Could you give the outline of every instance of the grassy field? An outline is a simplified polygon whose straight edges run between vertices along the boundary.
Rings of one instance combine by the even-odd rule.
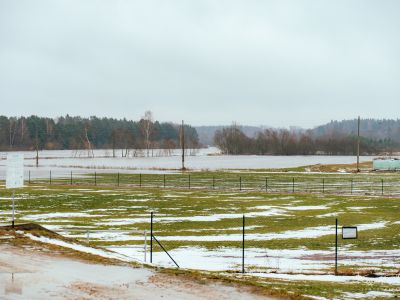
[[[133,246],[122,251],[137,259],[143,258],[144,231],[150,232],[150,212],[154,213],[154,234],[182,267],[215,271],[228,271],[227,276],[242,276],[234,273],[241,269],[243,215],[245,215],[245,266],[248,273],[241,279],[283,290],[288,290],[296,294],[320,296],[329,298],[357,292],[366,294],[371,291],[398,293],[397,285],[373,282],[324,282],[301,279],[280,278],[266,278],[261,274],[332,274],[334,269],[335,221],[337,217],[340,226],[346,225],[359,226],[359,236],[358,240],[342,240],[339,236],[339,274],[378,274],[393,275],[399,272],[400,254],[400,204],[398,198],[370,193],[365,194],[310,193],[288,189],[282,192],[248,189],[246,182],[260,182],[266,175],[273,180],[288,180],[294,176],[299,180],[321,181],[321,174],[274,172],[259,170],[255,172],[200,172],[191,174],[191,190],[187,184],[188,175],[166,175],[166,188],[164,188],[164,175],[142,175],[142,187],[137,183],[138,175],[120,174],[120,187],[113,183],[118,174],[96,174],[96,187],[92,181],[94,174],[75,180],[71,186],[67,179],[54,179],[51,184],[39,180],[17,191],[16,212],[17,222],[35,222],[69,236],[81,238],[85,242],[86,230],[90,230],[90,244],[103,247],[118,247]],[[336,174],[323,174],[325,179],[347,182],[351,177],[356,182],[379,182],[380,177],[395,185],[398,178],[396,173],[380,174]],[[10,222],[11,192],[0,187],[1,207],[0,222]],[[173,266],[167,257],[156,244],[154,245],[154,262],[161,265]],[[237,181],[237,177],[242,177],[242,190],[230,188],[229,184]],[[214,177],[214,190],[209,180]],[[209,188],[204,188],[206,182],[210,183]]]

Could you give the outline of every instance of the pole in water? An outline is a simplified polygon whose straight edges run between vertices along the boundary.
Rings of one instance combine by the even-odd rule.
[[[358,116],[358,126],[357,133],[358,131],[357,140],[357,172],[360,172],[359,163],[360,147],[360,116]]]
[[[14,228],[15,224],[15,201],[14,190],[12,193],[12,228]]]
[[[185,170],[185,144],[184,127],[184,122],[182,119],[181,134],[181,139],[182,155],[182,170]]]
[[[338,261],[338,219],[336,219],[335,234],[335,274],[337,277],[338,273],[337,269]]]

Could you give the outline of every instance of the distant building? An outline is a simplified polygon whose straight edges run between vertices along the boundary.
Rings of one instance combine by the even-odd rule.
[[[400,159],[396,158],[377,158],[373,160],[373,169],[376,170],[400,170]]]

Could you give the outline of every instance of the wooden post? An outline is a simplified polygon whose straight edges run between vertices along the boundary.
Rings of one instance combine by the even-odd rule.
[[[357,133],[358,131],[357,140],[357,172],[360,172],[359,163],[360,146],[360,115],[358,118],[358,128]]]

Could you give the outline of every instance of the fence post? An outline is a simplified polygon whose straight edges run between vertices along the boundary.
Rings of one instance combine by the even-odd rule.
[[[151,235],[150,236],[150,263],[152,263],[153,249],[153,212],[151,212],[151,226],[150,231]]]
[[[51,177],[52,173],[51,175],[51,169],[49,172],[49,182],[51,186],[52,182],[52,175]]]
[[[28,175],[29,173],[28,177],[29,175],[29,184],[31,184],[31,172],[29,169]]]
[[[70,173],[70,185],[72,185],[72,170]]]
[[[351,194],[353,194],[353,179],[351,179]]]
[[[242,184],[241,175],[239,178],[239,189],[241,192],[242,188]]]
[[[96,187],[97,184],[97,174],[95,171],[94,176],[94,183]]]
[[[212,179],[213,179],[212,186],[214,190],[215,188],[215,178],[214,175]]]
[[[191,178],[189,173],[188,178],[188,187],[190,190],[191,186]]]
[[[166,176],[164,173],[163,178],[164,188],[166,188]]]
[[[268,179],[266,176],[265,181],[265,191],[268,192]]]
[[[117,186],[121,185],[120,184],[120,174],[118,171],[117,176]]]
[[[245,215],[243,215],[243,222],[242,226],[243,226],[242,234],[243,232],[242,237],[242,273],[245,273],[245,266],[244,268],[245,260]]]
[[[140,172],[139,177],[139,187],[143,186],[142,185],[142,176]]]
[[[338,261],[338,219],[336,218],[335,235],[335,274],[337,277],[338,273],[337,269]]]
[[[295,180],[296,179],[292,178],[292,193],[294,193],[294,192],[295,186],[294,188],[295,184]]]
[[[383,196],[384,192],[384,182],[382,178],[381,180],[381,193]]]
[[[144,262],[146,262],[147,258],[147,233],[145,229],[144,231]]]
[[[323,177],[322,182],[322,193],[325,193],[325,180]]]

